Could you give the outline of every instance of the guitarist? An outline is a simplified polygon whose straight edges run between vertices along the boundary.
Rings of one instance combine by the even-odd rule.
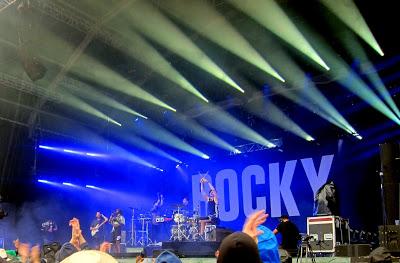
[[[101,213],[99,212],[96,213],[96,217],[92,222],[90,228],[91,233],[95,246],[96,249],[99,249],[100,245],[105,241],[105,236],[104,225],[108,220],[108,218]]]

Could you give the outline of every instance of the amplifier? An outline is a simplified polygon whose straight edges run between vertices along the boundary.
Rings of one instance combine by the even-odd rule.
[[[335,256],[338,257],[362,257],[367,256],[370,254],[371,250],[371,246],[368,244],[348,244],[346,245],[336,245],[335,248]]]
[[[312,237],[309,242],[313,252],[322,253],[331,253],[335,252],[335,246],[338,244],[350,244],[350,234],[349,223],[348,219],[344,219],[340,217],[336,216],[321,216],[317,217],[307,217],[307,234]]]
[[[387,225],[386,228],[386,239],[385,241],[384,234],[384,226],[379,226],[379,242],[380,246],[384,246],[385,247],[391,252],[400,252],[400,225]]]

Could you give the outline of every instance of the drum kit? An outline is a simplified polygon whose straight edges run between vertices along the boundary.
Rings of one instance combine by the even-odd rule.
[[[171,226],[171,235],[170,240],[175,241],[195,241],[200,239],[199,228],[199,216],[197,212],[193,212],[192,216],[189,218],[189,211],[181,210],[182,205],[176,205],[177,210],[174,211],[173,216],[173,220],[175,224]]]

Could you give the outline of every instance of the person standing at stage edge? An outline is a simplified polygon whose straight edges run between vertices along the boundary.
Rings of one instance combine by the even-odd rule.
[[[281,234],[282,239],[281,243],[280,248],[284,249],[292,256],[296,256],[297,254],[297,249],[300,238],[299,230],[295,224],[289,220],[289,216],[287,215],[282,215],[279,220],[280,222],[277,226],[273,231],[275,235],[279,233]]]
[[[201,192],[203,197],[207,202],[207,217],[201,217],[200,220],[200,236],[203,236],[205,229],[206,224],[209,223],[213,225],[218,225],[219,223],[218,201],[218,196],[216,191],[213,185],[204,177],[202,177],[200,181],[201,188]],[[208,185],[210,189],[208,196],[204,191],[204,184],[208,184]]]
[[[115,253],[120,253],[121,251],[120,245],[122,236],[121,237],[122,231],[122,229],[125,225],[125,219],[120,209],[116,209],[116,210],[111,216],[109,220],[110,224],[113,226],[112,231],[112,237],[113,249]]]
[[[105,228],[104,224],[108,221],[108,218],[101,213],[99,212],[96,213],[96,217],[92,222],[90,228],[92,238],[96,249],[99,249],[100,245],[105,241]]]

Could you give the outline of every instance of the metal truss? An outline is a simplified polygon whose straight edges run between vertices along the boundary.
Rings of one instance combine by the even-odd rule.
[[[0,12],[4,10],[17,1],[15,0],[0,0]]]
[[[45,88],[28,81],[22,80],[21,79],[11,75],[4,73],[0,72],[0,86],[2,86],[18,90],[27,93],[37,96],[41,98],[45,98],[52,101],[57,103],[61,103],[62,101],[62,96],[61,96],[53,91],[49,91]]]
[[[282,139],[278,138],[280,139],[276,139],[268,140],[272,143],[276,145],[276,147],[272,148],[256,143],[251,143],[240,145],[233,147],[237,150],[231,151],[230,151],[229,155],[235,155],[242,154],[259,151],[265,150],[269,150],[278,148],[282,147],[283,144]]]
[[[98,24],[98,21],[85,13],[64,4],[58,1],[50,0],[31,0],[31,5],[39,11],[44,13],[49,16],[74,28],[77,30],[87,34],[93,31],[96,24]],[[106,44],[116,48],[120,49],[122,45],[119,37],[117,37],[118,33],[114,30],[102,28],[97,28],[94,36]]]

